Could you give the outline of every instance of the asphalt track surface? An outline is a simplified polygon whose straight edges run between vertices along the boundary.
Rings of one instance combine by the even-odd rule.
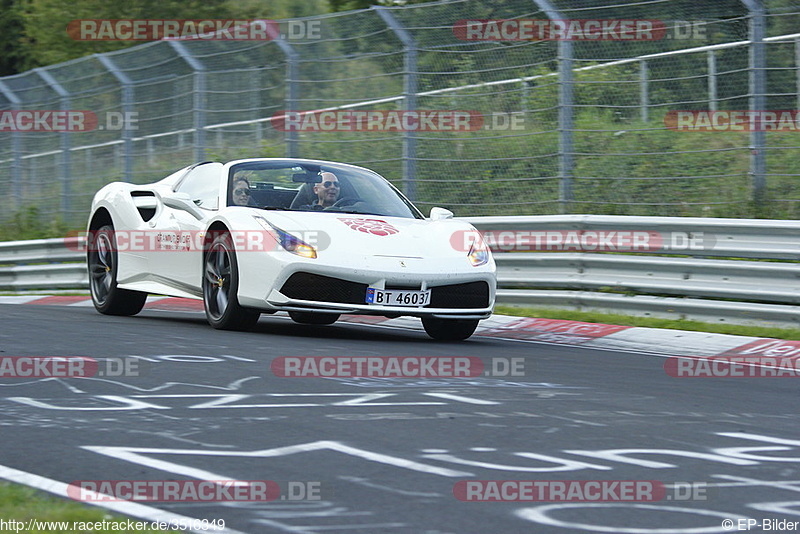
[[[144,503],[151,508],[198,519],[225,519],[227,528],[240,532],[497,533],[635,532],[639,533],[768,532],[762,520],[800,521],[800,441],[797,382],[789,378],[671,378],[665,372],[663,357],[476,336],[463,343],[434,343],[422,332],[356,324],[302,327],[281,316],[263,316],[254,332],[223,332],[210,329],[201,313],[144,310],[138,317],[105,317],[86,307],[1,305],[0,356],[82,356],[140,361],[139,376],[56,379],[0,379],[0,465],[66,483],[81,480],[268,480],[322,490],[319,499],[204,503]],[[429,379],[280,378],[270,371],[271,360],[284,356],[462,356],[524,358],[526,376]],[[456,483],[475,480],[580,481],[658,481],[666,484],[667,494],[658,502],[464,502],[453,496]],[[733,519],[733,528],[723,528],[724,518]]]

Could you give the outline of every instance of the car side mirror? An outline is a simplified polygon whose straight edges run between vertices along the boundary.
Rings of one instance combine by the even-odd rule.
[[[202,220],[206,218],[205,213],[196,205],[188,194],[181,192],[171,192],[162,196],[162,202],[168,207],[188,212],[198,220]]]
[[[454,214],[449,210],[439,207],[433,207],[430,211],[429,220],[439,220],[452,219]]]

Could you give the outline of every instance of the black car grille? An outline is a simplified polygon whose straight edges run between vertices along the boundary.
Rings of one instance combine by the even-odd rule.
[[[487,283],[483,281],[433,287],[429,307],[436,308],[484,308],[489,306],[489,287]]]
[[[296,272],[290,276],[281,289],[281,293],[292,299],[347,304],[364,304],[368,285],[326,276],[303,272]],[[484,308],[489,306],[489,287],[487,283],[482,281],[468,283],[431,287],[431,301],[426,308],[443,308],[447,309],[470,308]],[[399,288],[399,286],[391,287],[387,284],[387,288]]]
[[[294,299],[325,302],[351,304],[364,304],[368,285],[310,273],[298,272],[291,275],[282,287],[281,292],[288,297]]]

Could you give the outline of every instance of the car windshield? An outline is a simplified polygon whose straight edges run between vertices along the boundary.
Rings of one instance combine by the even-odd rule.
[[[230,167],[228,206],[244,206],[262,209],[366,214],[410,218],[424,218],[421,213],[396,190],[388,181],[373,171],[325,162],[281,160],[241,162]]]

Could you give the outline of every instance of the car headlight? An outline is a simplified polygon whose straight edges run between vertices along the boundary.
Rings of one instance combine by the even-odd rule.
[[[479,233],[476,232],[476,236],[470,247],[468,254],[468,258],[471,264],[476,267],[486,264],[489,260],[490,254],[487,246]]]
[[[274,237],[277,242],[287,251],[302,257],[313,259],[317,257],[316,249],[312,246],[306,243],[299,238],[287,232],[272,224],[262,217],[258,216],[254,216],[261,226]]]

